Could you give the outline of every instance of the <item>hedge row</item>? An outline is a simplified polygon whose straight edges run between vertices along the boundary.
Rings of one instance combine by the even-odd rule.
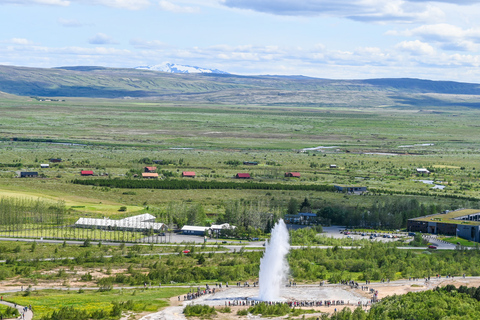
[[[250,189],[254,190],[258,189],[263,190],[297,190],[320,191],[329,191],[334,192],[335,188],[331,185],[315,185],[311,184],[305,185],[297,185],[274,183],[276,184],[266,183],[262,183],[244,182],[246,183],[232,182],[202,181],[191,181],[173,179],[161,180],[145,180],[123,179],[75,179],[71,182],[75,184],[98,186],[99,187],[123,188],[136,189],[144,188],[149,189],[231,189]]]
[[[434,193],[422,191],[411,191],[405,190],[401,191],[397,190],[391,190],[374,188],[370,188],[369,191],[370,193],[389,194],[411,195],[428,196],[448,198],[455,199],[459,199],[471,201],[479,201],[480,199],[475,197],[461,195],[451,194]]]

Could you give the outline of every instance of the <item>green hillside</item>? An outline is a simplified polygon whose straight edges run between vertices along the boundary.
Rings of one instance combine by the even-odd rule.
[[[411,79],[332,80],[298,76],[294,77],[280,76],[247,76],[212,74],[175,74],[145,70],[96,67],[68,67],[48,69],[7,66],[0,66],[0,91],[18,96],[57,97],[121,98],[192,102],[200,103],[278,105],[340,107],[401,107],[420,106],[424,107],[435,106],[453,107],[460,106],[474,108],[480,107],[480,88],[479,84]]]

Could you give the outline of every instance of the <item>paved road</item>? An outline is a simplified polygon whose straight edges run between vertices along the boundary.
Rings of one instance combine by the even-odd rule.
[[[21,316],[17,319],[31,320],[33,317],[33,312],[30,310],[28,308],[26,312],[24,312],[24,310],[25,306],[16,305],[16,304],[5,301],[0,301],[0,305],[1,304],[14,308],[15,308],[19,311],[20,315]]]

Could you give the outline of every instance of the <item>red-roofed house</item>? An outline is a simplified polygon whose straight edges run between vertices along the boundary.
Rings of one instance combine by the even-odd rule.
[[[237,173],[236,176],[237,179],[251,179],[251,177],[249,173]]]
[[[157,168],[158,167],[144,167],[144,172],[148,173],[151,172],[155,172]]]
[[[142,177],[145,178],[157,178],[159,177],[158,173],[146,172],[144,173],[142,173]]]
[[[298,172],[287,172],[286,174],[285,172],[285,177],[293,177],[300,178],[300,173]]]
[[[82,176],[92,176],[94,175],[93,171],[89,170],[82,170],[81,173]]]
[[[182,177],[188,177],[195,178],[196,175],[195,172],[184,171],[183,173],[182,171]]]

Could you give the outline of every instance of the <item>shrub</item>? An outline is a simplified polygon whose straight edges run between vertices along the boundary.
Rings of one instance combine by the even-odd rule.
[[[278,304],[274,304],[270,305],[265,303],[260,303],[256,305],[249,308],[248,311],[249,312],[255,315],[261,314],[263,316],[283,316],[289,313],[291,309],[288,305],[284,303]]]
[[[211,307],[207,305],[187,305],[184,309],[183,313],[188,317],[195,316],[195,317],[204,316],[208,316],[215,315],[216,311],[214,307]]]
[[[20,315],[17,309],[12,307],[8,307],[3,311],[5,312],[1,313],[2,317],[5,318],[15,318],[19,316]]]
[[[91,281],[93,280],[93,276],[89,273],[85,273],[87,274],[83,274],[81,277],[81,281]]]
[[[217,310],[220,312],[223,313],[231,313],[232,311],[230,307],[223,307]]]
[[[248,310],[246,309],[242,309],[237,311],[237,315],[241,316],[245,316],[248,315]]]

